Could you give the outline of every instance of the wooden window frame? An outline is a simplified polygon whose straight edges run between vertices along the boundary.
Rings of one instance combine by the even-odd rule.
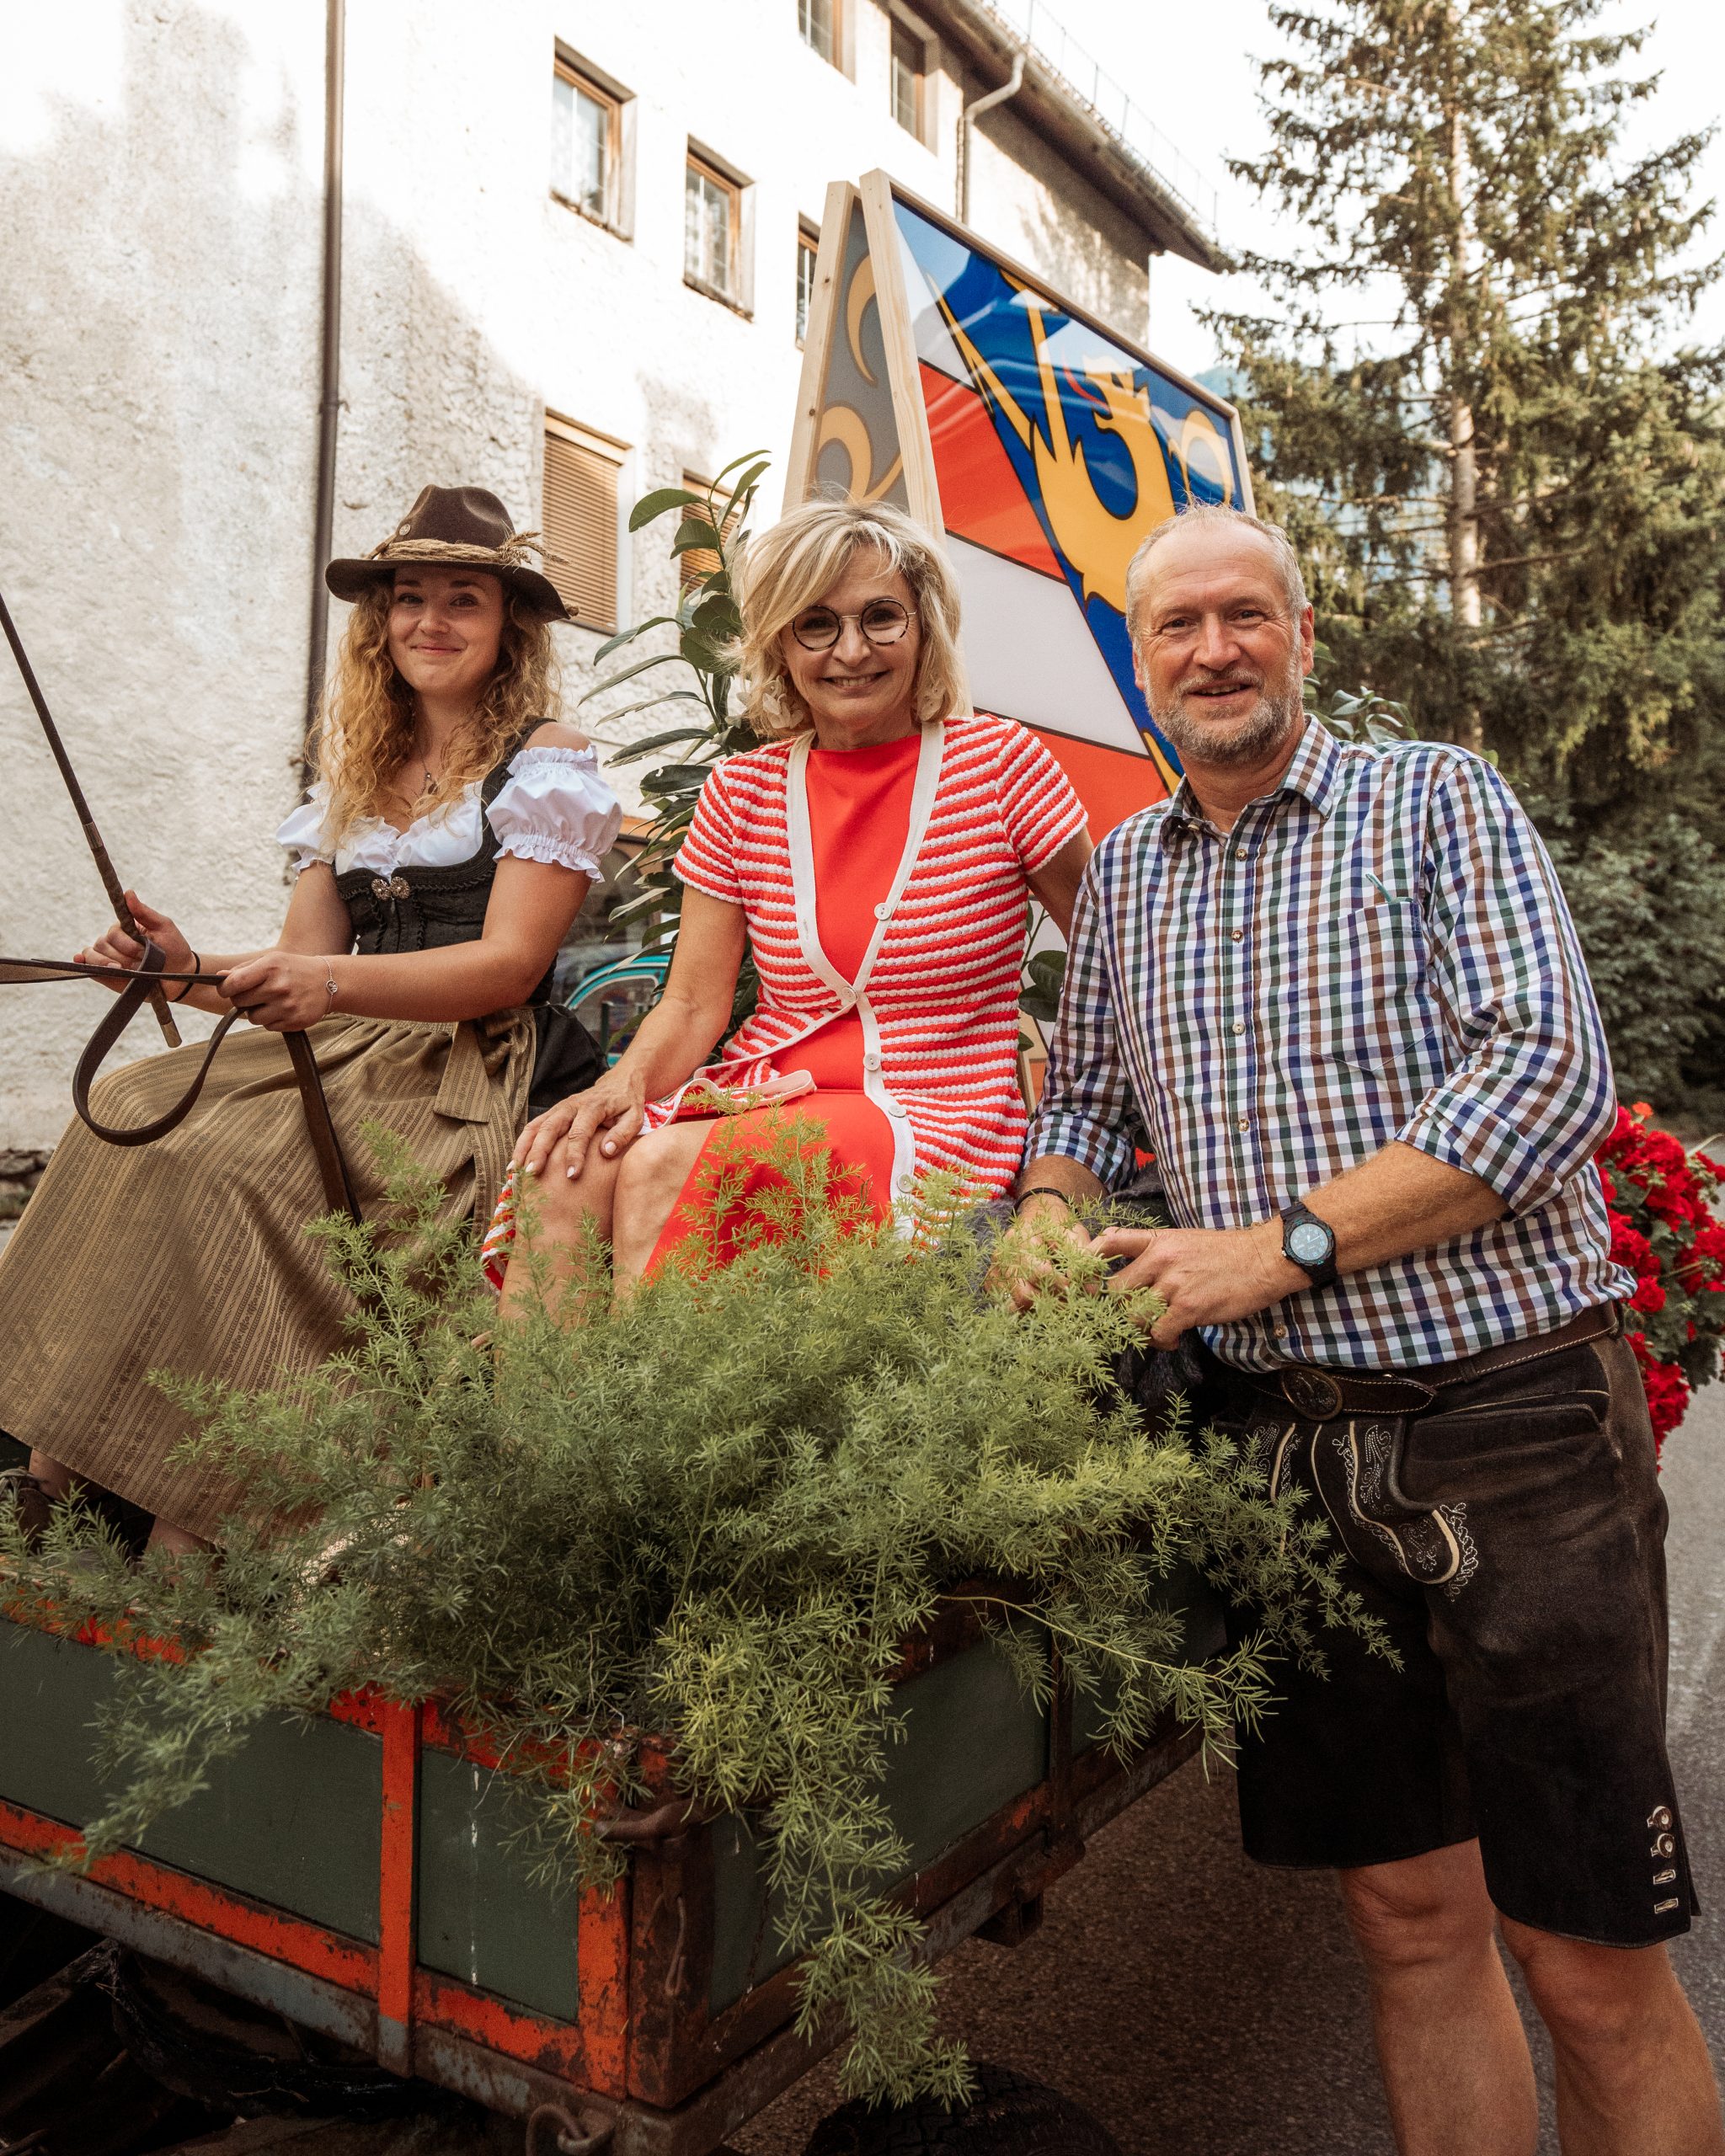
[[[606,161],[604,214],[598,213],[553,184],[550,189],[553,200],[617,237],[628,237],[625,179],[626,128],[624,110],[632,99],[617,87],[604,80],[560,47],[554,51],[553,79],[568,83],[577,95],[584,95],[603,109],[606,116]]]
[[[846,0],[830,0],[831,26],[831,50],[830,53],[822,53],[804,30],[801,19],[803,0],[797,0],[798,15],[798,31],[800,40],[814,56],[842,73],[848,72],[846,63]]]
[[[929,73],[929,39],[921,28],[895,11],[889,12],[889,113],[893,120],[926,147]],[[899,115],[895,67],[901,39],[916,49],[916,64],[913,72],[913,120],[908,125]]]
[[[820,227],[807,218],[799,218],[797,236],[797,300],[799,304],[802,299],[801,286],[805,262],[809,275],[809,310],[812,310],[814,294],[814,269],[819,258]],[[803,321],[797,329],[795,341],[800,350],[806,342],[807,312],[805,309]]]
[[[609,539],[611,574],[607,592],[602,588],[597,606],[592,599],[583,607],[564,594],[579,626],[602,635],[613,634],[621,624],[626,610],[622,584],[626,554],[624,541],[625,478],[630,451],[628,446],[549,408],[544,411],[542,444],[555,438],[611,467],[613,473],[612,524]],[[549,507],[542,492],[542,524],[548,547],[555,547],[556,541],[550,529]],[[547,563],[546,573],[563,593],[558,569]],[[542,445],[542,468],[547,457]]]
[[[693,172],[724,192],[729,202],[729,248],[735,289],[727,291],[716,286],[692,270],[688,261],[686,232],[683,282],[688,288],[745,317],[753,317],[745,246],[749,237],[745,199],[750,190],[750,184],[692,140],[686,151],[686,202],[689,173]]]

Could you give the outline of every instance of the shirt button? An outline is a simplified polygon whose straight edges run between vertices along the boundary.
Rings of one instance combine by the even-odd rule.
[[[1237,1129],[1243,1133],[1250,1129],[1250,1118],[1247,1117],[1242,1117],[1238,1119]]]
[[[1236,1036],[1243,1035],[1247,1029],[1245,1021],[1235,1021],[1231,1030]]]
[[[1274,1329],[1274,1337],[1278,1340],[1284,1340],[1288,1337],[1289,1329],[1285,1325],[1278,1325]]]
[[[1247,851],[1247,847],[1243,846],[1236,846],[1234,849],[1235,858],[1245,858]]]
[[[1243,941],[1245,932],[1243,929],[1237,928],[1231,931],[1231,940],[1237,944]]]

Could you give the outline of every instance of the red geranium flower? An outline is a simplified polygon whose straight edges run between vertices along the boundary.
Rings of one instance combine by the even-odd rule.
[[[1637,1282],[1627,1307],[1626,1333],[1641,1369],[1656,1434],[1661,1439],[1680,1422],[1695,1385],[1719,1374],[1718,1344],[1725,1335],[1725,1228],[1712,1210],[1725,1177],[1721,1166],[1705,1155],[1689,1156],[1671,1134],[1653,1128],[1649,1104],[1639,1102],[1619,1108],[1610,1133],[1595,1155],[1606,1198],[1613,1261]],[[1684,1360],[1666,1359],[1680,1349]]]

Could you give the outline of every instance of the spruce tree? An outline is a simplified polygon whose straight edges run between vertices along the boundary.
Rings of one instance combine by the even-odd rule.
[[[1247,262],[1281,303],[1278,318],[1210,317],[1241,381],[1263,504],[1291,525],[1306,557],[1334,676],[1407,701],[1419,732],[1496,751],[1519,782],[1569,803],[1584,822],[1662,787],[1659,776],[1708,751],[1725,707],[1719,509],[1725,488],[1724,354],[1680,344],[1686,318],[1717,265],[1680,266],[1712,206],[1690,201],[1705,135],[1689,135],[1638,160],[1623,154],[1625,119],[1658,85],[1618,72],[1646,35],[1594,34],[1599,0],[1332,0],[1323,8],[1271,8],[1292,54],[1261,66],[1271,148],[1233,170],[1306,230],[1304,249]],[[1361,303],[1389,320],[1359,324]]]

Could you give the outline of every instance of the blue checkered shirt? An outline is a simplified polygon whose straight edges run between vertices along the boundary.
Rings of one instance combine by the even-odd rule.
[[[1380,751],[1339,744],[1313,721],[1276,792],[1250,804],[1226,836],[1207,822],[1188,786],[1111,831],[1092,857],[1074,912],[1064,1000],[1028,1153],[1076,1158],[1112,1187],[1130,1177],[1137,1146],[1154,1151],[1175,1225],[1223,1230],[1260,1223],[1397,1139],[1481,1178],[1503,1198],[1507,1216],[1467,1235],[1296,1294],[1253,1318],[1203,1330],[1226,1362],[1262,1370],[1290,1358],[1357,1369],[1418,1367],[1557,1327],[1584,1308],[1634,1292],[1633,1279],[1611,1260],[1604,1193],[1591,1157],[1614,1118],[1613,1083],[1601,1022],[1565,902],[1543,844],[1503,781],[1482,760],[1448,745],[1415,742]]]

